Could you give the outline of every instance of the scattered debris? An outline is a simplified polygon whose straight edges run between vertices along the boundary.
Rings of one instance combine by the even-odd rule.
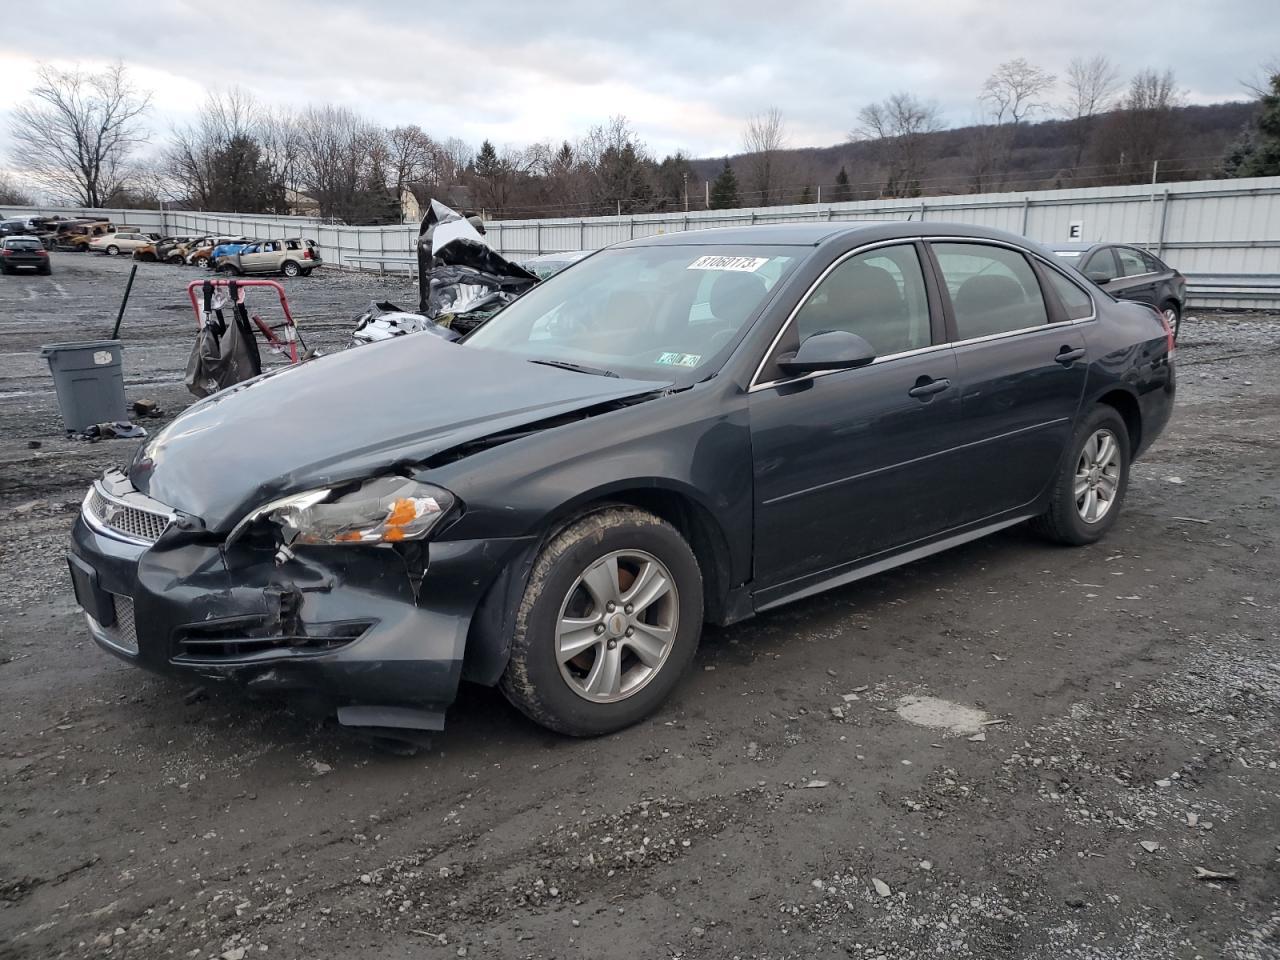
[[[877,894],[882,898],[887,898],[891,896],[892,892],[888,884],[878,878],[872,878],[871,882]]]
[[[980,732],[967,738],[971,742],[985,742],[987,738],[985,732]]]
[[[156,400],[148,398],[141,398],[132,402],[131,407],[133,413],[139,417],[157,417],[162,416],[164,412]]]
[[[1207,525],[1211,523],[1212,521],[1204,519],[1176,516],[1171,518],[1176,521]]]
[[[829,787],[830,782],[826,780],[821,780],[815,779],[807,782],[803,785],[807,789],[817,789]]]
[[[1143,840],[1145,841],[1140,841],[1140,845],[1147,853],[1153,853],[1160,849],[1160,844],[1155,841]]]
[[[1211,870],[1198,866],[1195,869],[1195,879],[1204,880],[1234,881],[1238,879],[1234,872],[1222,872]]]
[[[964,705],[929,696],[906,696],[898,701],[896,711],[899,716],[911,723],[926,727],[945,730],[954,735],[972,734],[981,730],[984,722],[989,718],[984,712]]]

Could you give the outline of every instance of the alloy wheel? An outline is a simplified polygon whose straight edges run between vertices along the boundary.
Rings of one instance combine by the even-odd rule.
[[[1092,524],[1101,521],[1111,509],[1119,490],[1121,465],[1121,452],[1116,436],[1111,430],[1103,428],[1096,431],[1087,439],[1081,452],[1075,472],[1073,490],[1077,512],[1083,521]]]
[[[555,636],[555,656],[562,677],[575,694],[594,703],[613,703],[634,695],[655,677],[672,652],[678,625],[679,596],[675,581],[667,567],[653,555],[641,550],[615,551],[593,562],[573,583],[560,609]]]

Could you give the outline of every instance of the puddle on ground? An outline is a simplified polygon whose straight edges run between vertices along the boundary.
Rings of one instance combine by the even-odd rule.
[[[975,734],[983,730],[983,723],[990,718],[985,712],[960,704],[929,696],[906,696],[899,700],[896,709],[898,715],[909,722],[926,727],[945,730],[952,735]]]

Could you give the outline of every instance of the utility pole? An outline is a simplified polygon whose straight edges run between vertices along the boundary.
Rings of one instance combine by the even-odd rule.
[[[684,203],[684,210],[687,214],[689,210],[688,178],[688,174],[687,171],[682,174],[683,181]]]

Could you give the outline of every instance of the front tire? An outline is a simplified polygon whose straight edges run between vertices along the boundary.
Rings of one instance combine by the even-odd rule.
[[[1173,334],[1174,343],[1177,341],[1180,329],[1181,315],[1182,311],[1180,305],[1175,301],[1169,300],[1160,308],[1165,321],[1168,325]]]
[[[207,269],[210,265],[210,261],[208,257],[199,257],[194,261],[194,265],[203,269]]]
[[[1039,532],[1054,541],[1069,545],[1085,545],[1101,539],[1116,522],[1127,490],[1130,465],[1130,439],[1125,421],[1113,407],[1100,404],[1093,409],[1077,427],[1053,488],[1050,506],[1034,523]]]
[[[691,547],[669,523],[645,511],[622,505],[587,514],[559,532],[539,553],[517,612],[510,659],[500,686],[509,701],[537,723],[570,736],[598,736],[630,726],[651,713],[669,696],[696,652],[703,619],[702,576]]]
[[[115,245],[108,245],[105,252],[109,256],[118,256],[120,252],[120,248]]]

